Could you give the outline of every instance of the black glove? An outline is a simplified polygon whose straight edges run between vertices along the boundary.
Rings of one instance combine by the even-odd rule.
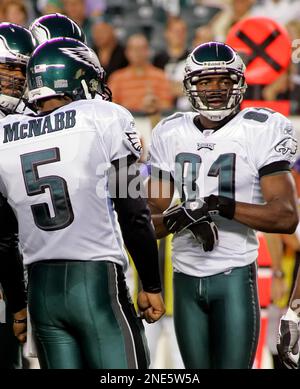
[[[223,196],[210,195],[210,196],[204,198],[204,201],[207,203],[208,207],[208,211],[210,215],[219,215],[225,218],[232,219],[233,219],[235,211],[235,200],[227,197]]]
[[[290,369],[298,369],[299,351],[299,347],[298,343],[299,339],[299,332],[298,323],[291,320],[286,320],[283,316],[280,320],[278,341],[277,342],[277,348],[279,356],[284,365]]]
[[[179,232],[184,230],[193,224],[198,222],[203,221],[207,218],[208,214],[208,207],[206,203],[201,200],[191,202],[185,202],[170,208],[165,211],[163,221],[168,231],[172,233]]]
[[[215,224],[210,217],[211,216],[207,216],[205,220],[195,223],[188,227],[186,228],[191,232],[193,236],[199,243],[203,245],[203,249],[205,252],[208,251],[212,251],[214,247],[214,246],[218,241],[218,230]]]

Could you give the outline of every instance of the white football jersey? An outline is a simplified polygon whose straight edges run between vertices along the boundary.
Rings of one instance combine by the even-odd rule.
[[[268,168],[261,169],[269,164],[274,167],[278,161],[286,161],[285,168],[289,167],[295,160],[297,147],[293,129],[290,121],[280,114],[266,109],[257,109],[253,108],[243,110],[217,131],[208,130],[200,131],[192,121],[198,113],[178,113],[163,120],[157,125],[152,134],[152,143],[150,149],[150,158],[151,166],[170,173],[174,179],[182,200],[193,200],[213,194],[233,198],[237,201],[256,204],[263,203],[259,180],[260,175],[268,174]],[[207,276],[227,271],[233,268],[247,265],[254,261],[257,257],[258,244],[254,230],[238,222],[215,216],[214,220],[219,230],[219,242],[212,252],[205,252],[188,231],[176,234],[173,239],[173,259],[174,269],[189,275],[201,276]]]
[[[141,148],[132,115],[124,108],[115,104],[97,99],[77,101],[55,110],[51,113],[37,116],[10,115],[0,121],[0,190],[7,199],[17,216],[19,225],[19,237],[25,264],[44,260],[59,259],[96,261],[101,260],[112,261],[126,268],[128,263],[118,222],[107,188],[108,170],[111,166],[111,162],[131,154],[139,157]]]

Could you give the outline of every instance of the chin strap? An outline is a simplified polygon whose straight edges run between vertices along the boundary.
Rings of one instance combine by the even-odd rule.
[[[213,112],[214,111],[206,110],[199,110],[200,113],[207,118],[212,121],[220,121],[224,119],[230,115],[233,114],[234,111],[230,109],[226,110],[222,110]]]
[[[90,92],[89,91],[88,87],[85,80],[82,80],[81,82],[82,88],[83,86],[84,94],[86,99],[91,99],[93,98]]]

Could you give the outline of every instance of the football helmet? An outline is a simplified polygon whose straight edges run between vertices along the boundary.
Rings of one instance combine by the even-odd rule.
[[[245,70],[245,66],[240,56],[229,46],[223,43],[215,42],[209,42],[200,45],[193,50],[187,58],[186,62],[184,78],[184,88],[194,109],[212,121],[220,121],[237,110],[242,100],[247,87],[244,75]],[[215,75],[228,75],[233,83],[233,87],[228,90],[219,89],[199,91],[197,87],[197,84],[203,76],[212,76]],[[226,101],[219,106],[210,105],[209,100],[209,94],[219,95],[226,93],[227,95]]]
[[[97,94],[101,95],[103,99],[111,101],[111,93],[104,81],[105,73],[94,51],[89,48],[83,43],[77,40],[70,38],[54,38],[38,46],[33,53],[28,63],[27,68],[28,92],[29,103],[35,105],[39,100],[56,96],[69,96],[73,101],[83,99],[92,99]]]
[[[21,100],[25,90],[25,75],[26,65],[32,52],[34,49],[34,40],[30,32],[24,27],[11,23],[0,23],[0,62],[1,66],[0,73],[0,110],[7,114],[12,113],[15,111]],[[19,67],[24,74],[24,78],[18,77],[12,74],[10,76],[10,69],[14,70],[15,67]]]
[[[65,37],[76,39],[86,44],[85,34],[84,33],[77,23],[76,23],[68,17],[59,13],[55,13],[42,16],[34,20],[30,26],[29,29],[36,40],[37,44],[40,44],[52,38]]]

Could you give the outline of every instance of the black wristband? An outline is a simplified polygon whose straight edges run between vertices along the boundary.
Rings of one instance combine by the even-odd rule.
[[[158,287],[145,287],[143,284],[143,290],[148,293],[157,294],[162,292],[162,288],[160,286]]]
[[[24,323],[28,322],[27,321],[27,317],[23,318],[25,319],[14,319],[13,322],[17,324]]]
[[[204,198],[204,200],[208,205],[208,209],[209,213],[213,214],[214,212],[219,214],[221,216],[229,219],[233,219],[235,211],[235,204],[236,206],[235,200],[227,197],[223,196],[210,195],[210,196]]]

